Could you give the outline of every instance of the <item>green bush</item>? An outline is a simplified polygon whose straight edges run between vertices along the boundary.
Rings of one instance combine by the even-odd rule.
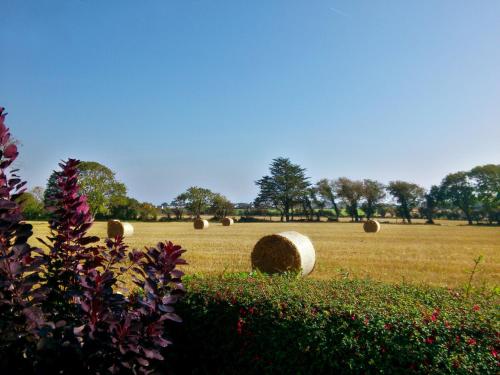
[[[184,324],[174,327],[174,344],[168,363],[176,368],[178,373],[257,374],[269,373],[278,374],[389,373],[495,373],[498,369],[498,312],[495,298],[478,295],[468,300],[456,291],[407,285],[389,285],[371,281],[320,281],[281,277],[235,275],[209,278],[193,277],[187,281],[188,294],[177,308],[184,320]]]

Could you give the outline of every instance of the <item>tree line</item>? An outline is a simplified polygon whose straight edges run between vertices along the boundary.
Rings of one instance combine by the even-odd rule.
[[[333,209],[333,219],[338,221],[341,215],[341,208],[344,208],[353,221],[360,221],[360,209],[368,219],[376,215],[385,216],[388,211],[410,223],[414,217],[425,217],[428,223],[433,223],[437,216],[449,218],[465,218],[470,225],[475,221],[500,222],[500,165],[490,164],[476,167],[466,172],[459,172],[448,174],[439,185],[434,185],[428,190],[414,183],[400,180],[391,181],[387,185],[371,179],[354,180],[344,177],[333,179],[322,179],[312,184],[306,174],[306,169],[286,158],[281,157],[273,160],[269,169],[269,174],[256,181],[260,191],[253,206],[263,208],[272,208],[279,212],[282,221],[291,221],[298,212],[309,220],[320,220],[321,213],[327,208]],[[393,204],[388,203],[388,197],[392,198]]]
[[[434,218],[465,219],[470,224],[477,222],[500,223],[500,165],[489,164],[475,167],[469,171],[452,173],[445,176],[440,184],[432,186],[427,190],[412,182],[396,180],[385,184],[371,179],[355,180],[344,177],[333,179],[324,178],[313,183],[303,167],[293,163],[288,158],[280,157],[271,161],[268,174],[255,182],[260,191],[255,200],[248,204],[234,204],[225,196],[205,188],[194,186],[187,189],[172,200],[158,205],[148,202],[141,202],[128,196],[125,184],[119,182],[111,169],[97,162],[82,162],[79,167],[80,173],[79,181],[83,194],[87,195],[89,205],[92,213],[98,219],[116,218],[126,220],[156,221],[159,217],[163,220],[181,220],[206,214],[213,215],[215,220],[238,213],[248,216],[277,214],[284,221],[292,221],[299,217],[319,221],[323,216],[337,222],[341,216],[348,216],[355,222],[365,218],[393,216],[399,217],[410,224],[415,217],[425,217],[428,223],[434,223]],[[50,198],[57,188],[57,176],[54,172],[49,178],[45,188],[36,187],[20,196],[26,219],[43,219],[48,217],[47,207],[51,206]]]
[[[156,221],[160,218],[166,220],[170,219],[183,220],[186,215],[198,217],[207,213],[213,214],[215,219],[221,219],[226,216],[234,213],[234,207],[227,197],[219,193],[214,193],[208,189],[197,187],[190,187],[171,202],[158,205],[148,202],[141,202],[127,195],[127,189],[125,185],[117,180],[114,172],[109,168],[99,163],[92,162],[81,162],[79,166],[79,183],[82,194],[86,195],[90,210],[96,219],[104,219],[113,218],[125,220]],[[49,217],[50,208],[53,204],[50,199],[59,188],[57,181],[57,175],[54,171],[49,178],[45,188],[38,186],[23,194],[19,199],[23,208],[24,217],[31,220],[44,219]]]

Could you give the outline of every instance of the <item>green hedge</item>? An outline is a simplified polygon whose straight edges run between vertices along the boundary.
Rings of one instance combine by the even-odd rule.
[[[456,291],[407,285],[390,285],[369,281],[326,281],[300,280],[290,277],[236,276],[215,278],[194,277],[187,280],[188,295],[176,308],[185,322],[172,328],[174,344],[167,362],[174,373],[249,374],[267,374],[400,373],[468,373],[493,374],[498,372],[498,310],[495,297],[477,296],[467,300]]]

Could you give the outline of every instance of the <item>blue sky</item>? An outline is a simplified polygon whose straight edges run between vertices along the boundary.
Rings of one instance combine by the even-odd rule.
[[[31,186],[43,185],[59,160],[71,157],[101,162],[115,171],[134,197],[156,203],[168,201],[191,185],[200,185],[222,193],[235,201],[252,201],[256,194],[255,180],[266,174],[269,162],[276,156],[286,156],[307,168],[312,180],[337,177],[372,178],[387,182],[396,178],[416,182],[426,187],[439,182],[447,173],[483,164],[500,162],[500,2],[496,0],[468,1],[408,1],[188,0],[127,1],[123,0],[3,0],[0,28],[0,104],[9,110],[7,123],[22,145],[18,166]]]

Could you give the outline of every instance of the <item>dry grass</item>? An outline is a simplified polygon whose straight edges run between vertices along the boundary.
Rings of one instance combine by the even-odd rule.
[[[468,276],[467,271],[473,268],[473,258],[483,254],[484,259],[475,278],[475,285],[485,284],[491,286],[500,284],[500,231],[498,227],[463,226],[450,222],[443,222],[443,226],[411,225],[382,225],[382,230],[376,236],[365,233],[361,223],[248,223],[225,227],[219,224],[213,224],[207,230],[195,231],[191,222],[181,223],[134,223],[135,235],[125,241],[132,247],[141,247],[169,239],[189,250],[185,255],[190,265],[185,268],[186,273],[214,273],[251,271],[250,255],[253,247],[263,235],[293,230],[309,236],[315,246],[317,259],[316,268],[309,277],[319,279],[338,278],[349,273],[350,277],[370,278],[387,282],[407,282],[456,287],[466,283]],[[97,222],[90,233],[104,238],[106,234],[106,222]],[[35,237],[48,234],[47,224],[42,222],[34,222]]]

